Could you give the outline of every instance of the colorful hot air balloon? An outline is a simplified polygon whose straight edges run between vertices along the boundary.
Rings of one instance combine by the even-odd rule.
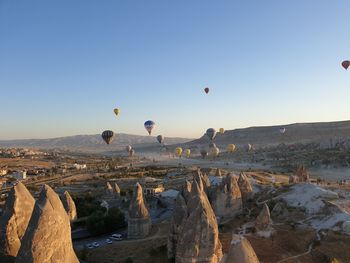
[[[224,128],[220,128],[219,130],[220,134],[224,134],[225,131]]]
[[[209,128],[208,130],[207,128],[206,135],[210,138],[208,139],[213,140],[215,138],[216,134],[216,130],[213,128]]]
[[[235,150],[236,146],[233,144],[228,144],[227,149],[227,150],[229,153],[233,153]]]
[[[204,90],[207,95],[209,92],[209,88],[207,86]]]
[[[208,152],[204,149],[203,148],[200,152],[201,155],[203,159],[208,155]]]
[[[114,133],[114,132],[110,130],[107,130],[103,131],[102,135],[101,135],[103,139],[108,145],[113,141]]]
[[[132,146],[131,145],[127,145],[129,146],[125,146],[127,147],[125,148],[127,152],[130,152],[132,150]]]
[[[158,141],[161,145],[164,141],[164,137],[162,135],[158,135],[157,138]]]
[[[120,109],[119,108],[115,108],[114,111],[115,115],[118,116],[120,112]]]
[[[282,135],[283,134],[286,132],[286,128],[282,127],[279,129],[279,131]]]
[[[189,158],[191,153],[191,150],[190,149],[186,149],[185,152],[187,158]]]
[[[347,70],[348,69],[350,65],[350,61],[348,60],[346,60],[342,62],[342,66],[345,67],[343,68]]]
[[[218,147],[214,147],[209,151],[211,152],[211,156],[216,157],[219,155],[220,151]]]
[[[182,154],[183,150],[181,147],[177,147],[175,150],[175,154],[180,158]]]
[[[145,128],[149,134],[150,135],[151,135],[153,128],[154,130],[155,124],[153,121],[149,120],[145,122],[144,125]]]

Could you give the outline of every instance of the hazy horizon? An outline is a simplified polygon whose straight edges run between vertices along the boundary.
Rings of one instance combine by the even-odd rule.
[[[85,134],[98,134],[107,129],[120,133],[148,135],[143,126],[145,120],[152,119],[157,125],[153,135],[162,134],[167,137],[199,138],[208,127],[232,129],[256,126],[283,125],[292,123],[337,121],[350,119],[350,109],[348,105],[350,73],[341,68],[341,60],[350,59],[350,36],[348,28],[349,1],[330,2],[325,0],[297,1],[290,2],[270,1],[247,3],[224,1],[219,4],[208,1],[174,2],[67,1],[53,2],[39,1],[0,1],[0,89],[2,100],[0,104],[0,140],[52,138]],[[122,110],[117,119],[112,111],[116,106]],[[210,87],[209,95],[202,92],[205,87]]]

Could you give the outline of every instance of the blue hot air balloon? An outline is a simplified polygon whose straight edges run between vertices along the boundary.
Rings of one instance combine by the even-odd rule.
[[[213,140],[215,137],[217,132],[216,131],[214,128],[209,128],[208,130],[207,128],[206,135],[210,138],[208,139]]]
[[[145,128],[149,134],[150,135],[151,135],[152,131],[155,126],[155,123],[153,121],[149,120],[145,122],[144,125]]]

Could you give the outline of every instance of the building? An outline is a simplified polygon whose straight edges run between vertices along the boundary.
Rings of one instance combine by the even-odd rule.
[[[143,188],[143,194],[146,195],[153,195],[153,196],[160,193],[164,192],[165,188],[164,188],[163,184],[159,183],[147,183]]]
[[[22,180],[26,179],[27,177],[27,173],[24,169],[24,171],[17,171],[11,174],[13,177],[14,178],[19,181]]]

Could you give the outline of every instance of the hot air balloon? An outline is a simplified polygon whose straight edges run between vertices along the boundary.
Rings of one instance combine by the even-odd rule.
[[[246,149],[248,152],[252,150],[252,145],[248,143],[246,146]]]
[[[216,130],[213,128],[209,128],[208,130],[207,128],[206,135],[210,138],[208,139],[213,140],[215,138],[216,134]]]
[[[279,130],[280,133],[283,134],[286,132],[286,129],[283,127],[282,126]]]
[[[175,154],[180,158],[182,154],[183,150],[181,147],[177,147],[175,150]]]
[[[131,145],[127,145],[129,146],[125,146],[127,147],[125,148],[127,152],[130,152],[132,150],[132,146]]]
[[[209,92],[209,88],[207,86],[204,90],[207,95]]]
[[[216,157],[219,155],[220,151],[218,147],[214,147],[210,150],[211,156]]]
[[[161,145],[164,141],[164,137],[162,135],[158,135],[157,138],[158,141]]]
[[[345,67],[343,68],[347,70],[348,69],[350,65],[350,61],[348,60],[346,60],[342,62],[342,66]]]
[[[233,153],[235,150],[236,146],[233,144],[228,144],[227,149],[227,150],[229,153]]]
[[[103,139],[108,145],[113,141],[114,133],[114,132],[110,130],[107,130],[103,131],[102,135],[101,135]]]
[[[155,123],[153,121],[149,120],[145,122],[144,125],[145,128],[149,134],[150,135],[151,135],[152,131],[155,126]]]
[[[219,130],[220,134],[224,134],[225,131],[224,128],[220,128]]]
[[[203,148],[200,152],[201,155],[203,159],[208,155],[208,152],[204,149]]]
[[[135,153],[135,151],[136,150],[132,149],[128,152],[129,156],[129,157],[133,157]]]
[[[115,115],[118,116],[120,112],[120,109],[119,108],[115,108],[114,111]]]
[[[189,158],[191,153],[191,150],[190,149],[186,149],[185,152],[187,158]]]

